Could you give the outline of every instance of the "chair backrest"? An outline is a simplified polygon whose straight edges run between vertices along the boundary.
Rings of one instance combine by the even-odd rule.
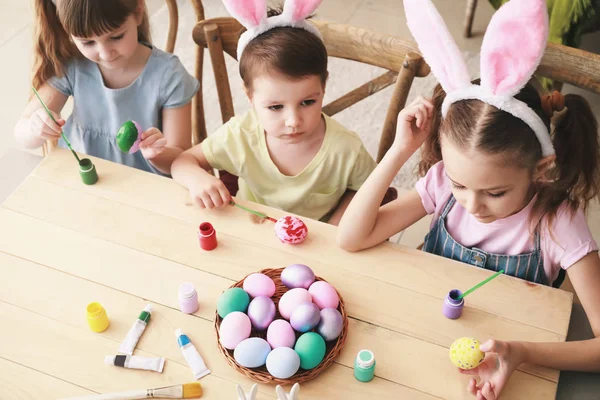
[[[169,14],[169,22],[167,38],[165,45],[165,51],[170,53],[174,52],[179,24],[179,16],[177,0],[165,0]],[[197,117],[203,118],[203,113],[197,110],[202,110],[202,98],[201,93],[198,93],[193,100],[193,110],[192,114],[193,122],[192,126],[193,130],[198,126]],[[195,69],[194,74],[197,78],[202,76],[203,50],[198,48],[196,52]],[[201,0],[189,0],[193,6],[196,14],[197,21],[204,21],[204,9]],[[42,152],[44,156],[57,146],[57,141],[47,141],[42,148]],[[192,134],[192,139],[198,135],[194,130]],[[199,92],[201,92],[202,88],[200,85]],[[200,123],[204,124],[203,119]],[[202,81],[199,79],[201,86]]]
[[[592,53],[579,49],[552,43],[548,43],[546,50],[539,66],[536,72],[537,75],[549,78],[560,83],[568,83],[594,93],[600,94],[600,55]]]
[[[387,69],[385,73],[353,90],[323,107],[324,113],[331,116],[393,84],[394,90],[383,126],[377,158],[379,162],[394,141],[397,118],[398,114],[405,104],[414,77],[423,77],[429,75],[429,68],[420,55],[414,42],[405,41],[390,35],[376,33],[368,30],[346,25],[317,21],[311,21],[319,30],[323,38],[329,56],[356,61]],[[233,103],[225,61],[224,52],[235,59],[239,35],[243,28],[237,20],[228,17],[200,21],[193,30],[193,39],[201,49],[208,49],[212,63],[223,123],[227,121],[234,115]],[[206,126],[198,126],[195,131],[200,134],[193,140],[197,143],[206,138]]]

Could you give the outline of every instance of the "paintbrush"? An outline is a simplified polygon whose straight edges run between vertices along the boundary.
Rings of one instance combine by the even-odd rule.
[[[273,218],[268,216],[265,214],[255,210],[253,210],[244,206],[238,204],[232,200],[231,200],[230,204],[255,215],[261,218],[268,219],[268,220],[273,222],[277,222],[277,220]]]
[[[457,300],[460,300],[466,296],[482,286],[498,276],[503,273],[504,273],[504,269],[502,269],[486,279],[476,285],[468,290],[457,298]]]
[[[49,116],[54,122],[58,125],[57,121],[56,121],[52,115],[52,114],[44,102],[41,98],[35,87],[31,86],[36,96]],[[70,143],[64,134],[61,129],[61,136],[64,140],[68,147],[71,151],[77,160],[80,165],[81,165],[81,161],[76,153],[72,148]]]
[[[198,398],[202,396],[202,388],[200,382],[193,382],[189,383],[160,388],[140,390],[134,390],[125,392],[115,393],[99,394],[81,397],[71,398],[62,400],[131,400],[153,398],[185,399]]]

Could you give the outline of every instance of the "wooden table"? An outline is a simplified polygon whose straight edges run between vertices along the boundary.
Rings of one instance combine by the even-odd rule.
[[[308,220],[309,238],[301,245],[293,246],[280,243],[273,233],[273,223],[255,224],[245,212],[233,207],[217,211],[203,211],[191,204],[187,192],[171,180],[94,158],[101,179],[93,186],[82,185],[73,158],[68,151],[54,150],[0,207],[0,383],[2,399],[46,399],[161,386],[192,381],[192,375],[173,337],[176,328],[182,327],[199,349],[212,373],[201,380],[206,399],[236,399],[236,382],[247,389],[254,383],[231,368],[217,350],[213,321],[218,294],[245,275],[264,268],[282,267],[302,262],[333,284],[343,296],[350,316],[348,342],[336,363],[316,379],[301,385],[301,399],[469,399],[465,390],[468,378],[459,374],[449,361],[448,348],[455,339],[468,335],[483,340],[492,337],[506,340],[565,341],[573,299],[570,293],[501,276],[467,298],[463,316],[457,320],[446,319],[441,312],[443,299],[451,288],[467,288],[488,276],[490,272],[389,243],[358,253],[348,253],[336,247],[336,227]],[[148,301],[155,306],[151,321],[134,354],[168,358],[163,374],[119,368],[103,364],[104,355],[114,355],[132,323]],[[525,365],[513,374],[502,399],[554,399],[558,378],[558,371]],[[377,358],[376,377],[371,383],[361,383],[353,378],[353,361],[359,349],[371,349]],[[194,316],[186,315],[178,310],[177,289],[181,282],[193,282],[199,293],[200,308]],[[84,307],[93,300],[103,304],[112,323],[104,333],[93,333],[87,326]],[[208,253],[199,248],[196,231],[201,221],[210,221],[217,231],[219,247]],[[259,399],[275,399],[274,387],[260,384]],[[285,213],[254,204],[255,208],[277,218]]]

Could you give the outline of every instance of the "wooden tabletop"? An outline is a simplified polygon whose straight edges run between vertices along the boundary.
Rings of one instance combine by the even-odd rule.
[[[71,153],[61,149],[53,151],[3,204],[0,213],[0,386],[7,399],[44,399],[156,387],[189,382],[194,380],[174,337],[175,328],[182,328],[199,350],[212,373],[201,379],[205,399],[236,399],[236,382],[248,391],[253,382],[230,367],[217,349],[213,322],[217,299],[222,291],[248,274],[264,268],[280,268],[295,263],[304,263],[336,287],[344,299],[350,317],[348,338],[339,360],[317,378],[301,385],[300,399],[469,399],[465,389],[469,378],[460,374],[448,358],[448,348],[455,339],[468,335],[483,341],[491,337],[504,340],[565,341],[572,304],[572,294],[502,275],[466,298],[466,307],[460,320],[447,320],[441,313],[443,300],[451,288],[467,289],[488,276],[490,272],[389,243],[358,253],[348,253],[336,247],[336,227],[306,219],[310,235],[302,245],[283,245],[274,235],[272,223],[255,224],[247,213],[232,206],[218,211],[203,211],[192,204],[186,191],[171,180],[98,159],[93,159],[101,179],[93,186],[82,185]],[[153,317],[133,354],[144,356],[164,356],[167,360],[163,373],[124,369],[104,364],[104,356],[114,354],[147,301],[154,305]],[[559,372],[525,364],[512,375],[502,399],[549,399],[555,396]],[[376,357],[376,378],[369,383],[361,383],[353,377],[354,357],[363,347],[372,350]],[[186,315],[178,310],[177,288],[183,282],[192,282],[198,290],[200,307],[195,315]],[[85,308],[92,300],[103,304],[112,323],[106,331],[94,334],[87,326]],[[216,229],[219,246],[209,253],[200,249],[197,237],[198,224],[209,220]],[[276,398],[274,387],[260,384],[258,400]],[[284,212],[253,204],[255,208],[277,218]]]

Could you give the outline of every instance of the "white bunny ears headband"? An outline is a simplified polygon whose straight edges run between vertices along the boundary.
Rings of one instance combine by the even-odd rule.
[[[248,30],[241,35],[238,42],[237,55],[238,60],[239,60],[245,48],[252,39],[269,30],[278,27],[291,27],[303,29],[313,34],[322,40],[319,30],[305,20],[312,14],[320,4],[322,0],[286,0],[284,5],[283,14],[276,16],[267,18],[267,7],[266,0],[222,0],[228,12],[242,24]]]
[[[545,50],[548,33],[548,18],[545,0],[512,0],[502,6],[493,16],[483,39],[480,65],[481,85],[472,85],[464,59],[437,10],[430,0],[404,0],[404,4],[408,26],[416,41],[422,54],[447,95],[442,105],[442,115],[445,116],[451,104],[462,100],[477,99],[506,112],[522,120],[533,130],[541,145],[543,156],[554,155],[554,150],[548,130],[539,116],[525,103],[513,97],[525,86],[537,68]]]

